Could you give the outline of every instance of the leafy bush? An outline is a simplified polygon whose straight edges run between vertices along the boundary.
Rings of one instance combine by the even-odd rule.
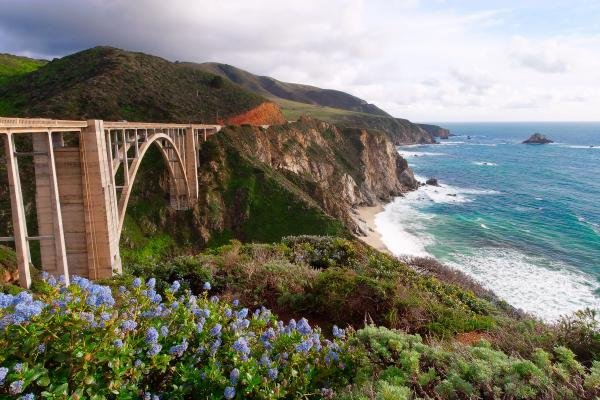
[[[506,352],[517,353],[524,357],[530,357],[538,347],[550,352],[557,345],[566,347],[573,351],[584,364],[590,366],[594,360],[597,360],[600,354],[600,324],[595,310],[586,309],[564,317],[554,324],[547,324],[534,318],[508,319],[504,320],[494,329],[490,331],[489,339],[494,346]]]
[[[110,287],[93,283],[83,278],[74,277],[71,285],[67,287],[49,277],[40,294],[35,296],[25,291],[15,296],[0,294],[0,395],[33,394],[52,399],[73,398],[152,398],[157,394],[169,399],[186,398],[274,398],[317,397],[321,389],[345,384],[352,364],[342,330],[336,330],[334,340],[323,339],[320,329],[312,329],[305,319],[285,325],[263,307],[251,313],[236,302],[224,302],[215,297],[208,298],[209,283],[200,297],[182,290],[177,280],[161,295],[157,293],[154,278],[145,283],[139,278],[113,292]]]
[[[76,277],[68,288],[50,276],[37,285],[37,293],[0,294],[0,398],[24,398],[73,399],[138,398],[151,399],[228,398],[265,398],[413,399],[418,398],[447,399],[592,399],[600,395],[600,363],[596,360],[588,370],[567,347],[556,346],[550,353],[537,348],[529,359],[495,350],[485,340],[471,346],[447,343],[439,344],[425,343],[420,336],[371,325],[359,330],[333,328],[331,339],[325,338],[319,328],[312,328],[304,318],[284,324],[263,306],[251,313],[236,300],[228,302],[209,295],[212,286],[205,282],[198,297],[175,281],[159,292],[157,280],[126,277],[116,279],[113,286],[124,283],[117,289]],[[200,265],[181,258],[178,267],[195,269]],[[287,265],[267,262],[264,269],[283,270]]]
[[[347,265],[352,259],[356,257],[356,247],[348,240],[340,238],[323,236],[314,236],[304,235],[302,236],[289,236],[282,239],[282,243],[291,248],[293,256],[293,262],[299,262],[307,264],[317,268],[326,268],[334,266],[338,266]]]
[[[508,355],[492,348],[485,340],[474,346],[455,345],[451,347],[442,347],[424,344],[418,335],[410,335],[380,327],[370,326],[356,332],[349,341],[351,346],[363,345],[368,362],[363,362],[362,366],[370,371],[362,374],[366,379],[345,392],[343,398],[411,398],[408,393],[428,398],[449,399],[473,398],[478,399],[566,399],[570,398],[593,399],[600,394],[599,374],[600,364],[596,362],[591,370],[587,371],[575,358],[571,351],[563,347],[556,347],[551,354],[538,349],[533,361]],[[378,376],[374,385],[369,377],[373,375]],[[356,376],[361,376],[360,370]]]
[[[443,282],[434,277],[416,272],[397,259],[376,251],[356,241],[336,237],[304,236],[287,236],[278,244],[245,244],[235,241],[192,257],[178,258],[174,261],[148,266],[134,265],[126,268],[132,276],[157,276],[159,289],[176,278],[196,294],[204,281],[210,279],[222,295],[237,297],[248,305],[256,306],[265,304],[279,314],[291,317],[305,316],[319,321],[323,327],[330,327],[335,321],[358,328],[366,321],[410,332],[441,337],[451,337],[457,333],[473,331],[488,331],[497,325],[498,317],[502,312],[489,302],[456,285]]]

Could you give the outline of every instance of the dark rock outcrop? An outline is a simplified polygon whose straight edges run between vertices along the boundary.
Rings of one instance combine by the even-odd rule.
[[[440,186],[436,178],[430,178],[426,180],[426,184],[428,185],[435,186]]]
[[[427,124],[415,124],[419,127],[434,137],[436,137],[442,139],[447,139],[451,136],[453,136],[453,135],[448,129],[444,128],[441,127],[437,125]]]
[[[535,133],[532,135],[526,140],[521,143],[526,144],[544,144],[553,143],[553,141],[547,138],[543,135],[540,133]]]

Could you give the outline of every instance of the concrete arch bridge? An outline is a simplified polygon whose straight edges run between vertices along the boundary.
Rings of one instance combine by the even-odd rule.
[[[169,176],[170,205],[177,210],[189,209],[198,199],[198,181],[199,145],[222,128],[218,125],[206,125],[159,123],[112,122],[98,120],[78,121],[39,119],[0,118],[0,135],[4,139],[5,159],[8,176],[13,236],[0,238],[3,242],[14,242],[21,285],[28,288],[31,283],[29,241],[39,241],[43,270],[54,275],[64,275],[68,282],[70,275],[75,274],[93,279],[105,278],[121,272],[119,242],[128,202],[141,162],[151,145],[157,146],[166,164]],[[37,235],[28,235],[22,189],[24,185],[35,185],[35,209],[37,221]],[[34,182],[21,182],[19,171],[19,160],[23,157],[32,157],[34,169]],[[31,135],[31,148],[19,152],[15,138],[25,134]]]

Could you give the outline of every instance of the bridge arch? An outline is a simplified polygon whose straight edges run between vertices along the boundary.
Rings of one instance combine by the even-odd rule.
[[[125,172],[129,174],[127,181],[127,185],[123,186],[120,197],[118,199],[118,213],[119,217],[118,230],[118,237],[121,237],[127,207],[140,166],[147,152],[153,144],[158,148],[162,157],[165,162],[169,177],[169,188],[172,201],[170,205],[177,209],[187,208],[191,202],[190,193],[190,183],[187,175],[183,157],[175,142],[171,137],[164,133],[153,133],[145,140],[139,148],[135,157]]]

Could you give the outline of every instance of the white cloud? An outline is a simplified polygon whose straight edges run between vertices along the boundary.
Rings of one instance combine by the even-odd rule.
[[[126,0],[9,0],[0,3],[0,51],[51,57],[102,44],[159,55],[172,60],[203,61],[220,61],[279,79],[347,91],[378,105],[394,115],[415,120],[526,120],[566,119],[579,120],[600,119],[600,93],[592,89],[600,86],[600,35],[528,35],[526,31],[515,37],[503,32],[512,28],[513,11],[504,9],[459,11],[442,2],[365,0],[291,0],[283,2],[279,0],[196,0],[142,1]]]
[[[556,41],[551,41],[540,43],[534,43],[522,37],[514,38],[514,49],[510,56],[520,66],[531,68],[539,72],[546,73],[562,73],[567,72],[569,65],[567,57],[562,55],[560,47]]]

